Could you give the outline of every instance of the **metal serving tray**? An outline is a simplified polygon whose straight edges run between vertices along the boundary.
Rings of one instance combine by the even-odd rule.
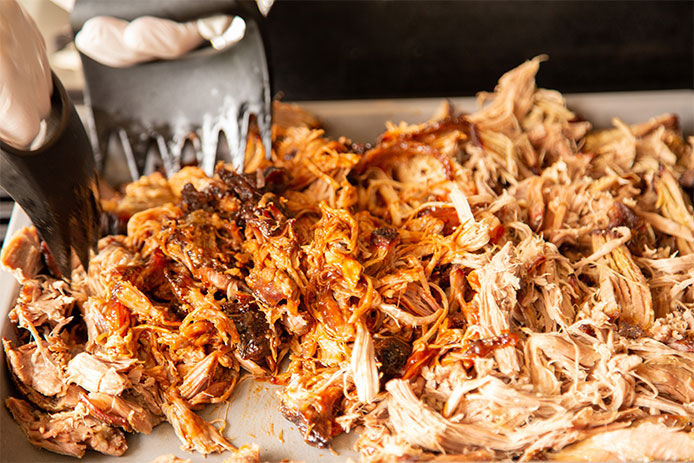
[[[321,463],[344,461],[351,459],[358,460],[358,456],[351,448],[356,437],[355,432],[335,438],[333,446],[335,453],[322,449],[316,449],[305,444],[297,431],[278,411],[277,387],[266,383],[258,383],[248,379],[241,381],[229,405],[208,408],[203,414],[207,419],[226,418],[226,435],[235,446],[253,443],[260,445],[262,461],[276,461],[287,459]],[[328,135],[335,136],[344,135],[360,142],[373,141],[383,129],[386,120],[420,122],[429,118],[440,103],[441,99],[409,99],[405,100],[387,100],[302,102],[302,106],[315,114],[324,122]],[[685,134],[694,135],[694,90],[567,95],[566,99],[570,108],[599,127],[609,127],[612,117],[618,117],[628,123],[640,122],[657,115],[669,112],[678,114]],[[146,463],[163,454],[172,454],[198,462],[216,463],[225,461],[229,454],[201,455],[184,452],[170,425],[164,423],[154,429],[150,435],[132,435],[128,437],[129,450],[120,458],[105,456],[91,451],[86,454],[83,460],[91,463],[101,462]],[[33,447],[13,420],[4,406],[0,406],[0,463],[14,463],[75,462],[73,458],[61,456]],[[0,272],[0,333],[2,337],[15,338],[14,329],[6,316],[16,298],[19,287],[10,273]],[[8,236],[30,223],[20,208],[15,206],[8,230]],[[0,397],[3,401],[13,391],[3,362],[0,372]],[[473,98],[452,99],[458,110],[473,111],[477,105]]]

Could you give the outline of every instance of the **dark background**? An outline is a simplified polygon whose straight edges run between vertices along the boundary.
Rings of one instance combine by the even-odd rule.
[[[395,97],[429,97],[474,95],[478,90],[490,90],[502,73],[538,54],[547,54],[550,59],[541,66],[538,82],[541,86],[568,92],[620,91],[684,88],[693,88],[694,22],[694,2],[690,1],[434,1],[316,1],[278,0],[267,17],[271,57],[276,89],[287,100]]]

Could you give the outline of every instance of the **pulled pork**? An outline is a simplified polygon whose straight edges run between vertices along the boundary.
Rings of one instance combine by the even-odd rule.
[[[328,448],[334,435],[362,426],[357,447],[364,461],[475,460],[694,460],[694,215],[689,194],[694,163],[692,140],[684,141],[673,115],[630,126],[615,119],[615,129],[595,131],[567,108],[561,94],[534,86],[540,60],[535,58],[502,76],[494,92],[480,97],[487,104],[472,115],[457,114],[449,105],[431,121],[416,125],[390,124],[373,148],[327,138],[308,115],[277,118],[271,161],[265,161],[260,140],[252,137],[247,148],[247,172],[236,173],[220,162],[211,178],[195,167],[186,167],[167,180],[156,173],[129,186],[124,197],[112,199],[106,208],[127,224],[127,234],[103,237],[87,274],[77,266],[69,286],[40,272],[41,248],[33,230],[23,230],[2,259],[25,286],[11,317],[27,334],[17,343],[4,342],[12,377],[29,402],[8,398],[8,407],[34,444],[78,457],[87,448],[117,455],[125,448],[122,431],[147,433],[162,420],[170,421],[186,449],[204,453],[230,451],[239,459],[258,460],[257,448],[236,448],[213,426],[194,412],[201,406],[229,400],[242,370],[282,385],[280,410],[310,445]]]

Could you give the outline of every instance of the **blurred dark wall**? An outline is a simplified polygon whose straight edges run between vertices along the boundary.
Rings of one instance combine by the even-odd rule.
[[[539,85],[567,92],[615,91],[693,88],[694,22],[694,1],[565,1],[549,2],[507,1],[314,1],[278,0],[268,16],[271,57],[275,78],[275,89],[288,100],[397,97],[463,96],[491,88],[502,73],[538,54],[548,54],[550,59],[542,65],[538,80]]]

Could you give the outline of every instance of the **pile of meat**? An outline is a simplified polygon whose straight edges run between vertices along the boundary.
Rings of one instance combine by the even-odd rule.
[[[693,460],[694,454],[694,217],[690,197],[694,183],[693,139],[684,142],[675,116],[665,115],[631,127],[616,119],[612,130],[596,131],[567,108],[561,94],[534,86],[540,59],[531,60],[504,75],[493,93],[480,95],[484,105],[474,114],[462,115],[446,104],[434,119],[419,125],[389,125],[374,147],[326,139],[314,120],[295,108],[279,107],[271,161],[265,161],[261,143],[253,138],[247,148],[247,173],[238,174],[220,163],[213,177],[188,166],[168,180],[156,173],[127,186],[124,195],[103,203],[116,229],[127,222],[127,229],[102,238],[87,273],[76,263],[69,285],[59,277],[33,228],[22,231],[8,246],[2,259],[24,286],[10,317],[19,329],[16,342],[4,341],[7,361],[22,398],[7,398],[6,405],[34,445],[78,457],[88,448],[118,456],[126,450],[125,432],[149,432],[162,420],[171,423],[186,449],[207,453],[229,450],[247,459],[258,458],[258,448],[235,448],[219,429],[195,414],[202,406],[234,400],[233,389],[243,372],[283,385],[280,410],[312,446],[327,447],[335,435],[359,427],[358,449],[364,461],[528,459],[567,460]]]

